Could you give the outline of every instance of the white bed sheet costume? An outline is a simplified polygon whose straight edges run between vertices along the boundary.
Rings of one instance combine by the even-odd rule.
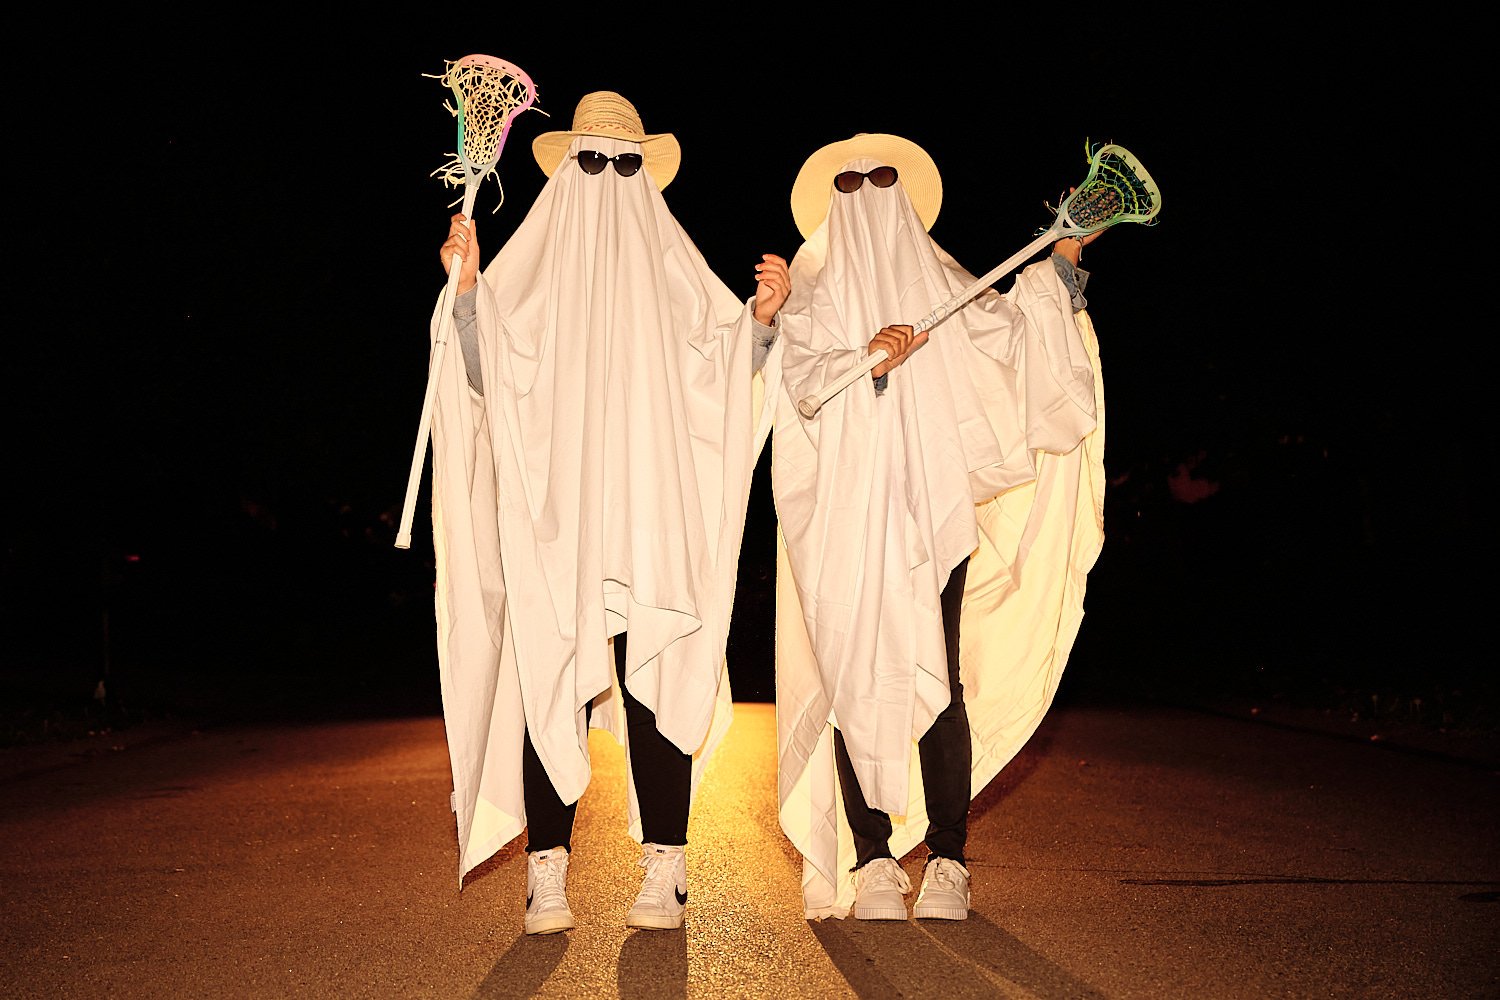
[[[1068,288],[1047,260],[1025,267],[1006,296],[991,289],[935,327],[928,342],[890,373],[882,394],[864,377],[830,399],[812,419],[800,416],[795,403],[862,360],[871,337],[886,325],[914,323],[975,279],[928,235],[941,203],[941,180],[930,156],[908,140],[885,134],[863,134],[822,148],[805,164],[792,194],[794,214],[806,240],[791,264],[792,292],[781,313],[781,379],[773,440],[773,488],[779,524],[777,586],[778,795],[781,827],[803,857],[802,897],[807,918],[845,917],[853,904],[855,849],[838,788],[832,729],[840,728],[867,803],[892,815],[891,853],[898,860],[923,841],[927,819],[916,743],[950,699],[939,596],[955,565],[969,557],[960,631],[960,672],[973,742],[971,800],[1031,738],[1052,702],[1082,619],[1086,578],[1102,546],[1104,411],[1099,349],[1087,312],[1074,313]],[[841,169],[868,171],[885,164],[899,168],[897,185],[839,194],[830,182]]]
[[[628,629],[626,685],[655,716],[659,731],[693,759],[692,790],[732,719],[732,701],[725,652],[751,475],[770,426],[760,375],[752,378],[751,307],[718,279],[662,199],[681,156],[675,138],[665,133],[634,141],[604,137],[596,130],[585,139],[534,141],[534,154],[549,178],[513,235],[483,270],[476,302],[482,396],[469,387],[460,350],[445,350],[432,414],[438,657],[459,844],[459,880],[521,833],[527,822],[522,795],[522,745],[526,730],[562,802],[576,802],[590,782],[589,721],[626,745],[629,833],[642,840],[621,695],[609,638]],[[585,174],[570,162],[580,145],[606,153],[642,152],[646,166],[632,177]],[[622,135],[641,134],[634,108],[616,94],[588,94],[595,116],[617,100]]]

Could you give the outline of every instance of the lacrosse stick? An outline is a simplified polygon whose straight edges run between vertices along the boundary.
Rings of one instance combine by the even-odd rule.
[[[445,73],[435,77],[452,89],[457,106],[444,105],[457,119],[457,150],[450,161],[433,173],[451,187],[464,186],[462,214],[470,220],[478,192],[486,176],[496,175],[496,166],[514,117],[532,107],[537,95],[535,85],[526,73],[507,61],[475,53],[446,63]],[[439,327],[430,358],[427,385],[409,475],[404,506],[395,547],[409,549],[414,510],[431,427],[431,412],[445,346],[454,326],[453,307],[463,259],[456,254],[451,259],[446,289],[439,311]]]
[[[943,303],[912,326],[914,335],[933,328],[975,297],[980,291],[1009,273],[1042,248],[1062,238],[1086,236],[1122,222],[1153,223],[1162,203],[1158,187],[1137,158],[1122,146],[1105,143],[1090,156],[1090,168],[1083,182],[1062,200],[1054,211],[1055,221],[1024,248]],[[827,401],[887,359],[886,351],[877,348],[866,359],[818,391],[801,399],[796,405],[803,418],[813,418]]]

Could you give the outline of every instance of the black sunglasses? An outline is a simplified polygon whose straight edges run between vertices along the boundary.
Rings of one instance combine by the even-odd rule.
[[[643,163],[643,157],[641,153],[630,152],[607,156],[601,152],[593,150],[581,150],[575,156],[579,166],[586,173],[592,175],[600,174],[608,163],[612,162],[617,173],[623,177],[630,177],[639,171]]]
[[[843,193],[852,193],[860,188],[866,179],[876,188],[889,188],[899,179],[896,168],[889,166],[880,166],[868,172],[862,172],[851,170],[839,173],[833,181],[837,190]]]

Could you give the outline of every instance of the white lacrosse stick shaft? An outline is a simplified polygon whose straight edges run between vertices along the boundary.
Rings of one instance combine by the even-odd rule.
[[[1060,226],[1047,230],[1024,248],[930,312],[913,326],[914,335],[933,328],[975,297],[983,289],[1007,274],[1043,247],[1060,238],[1065,232]],[[796,406],[804,418],[813,418],[828,400],[871,371],[889,357],[884,350],[876,349],[864,360],[824,387],[800,400]]]
[[[400,549],[410,549],[412,524],[430,433],[432,409],[446,345],[455,328],[454,313],[457,288],[464,260],[456,253],[451,259],[446,288],[439,310],[439,323],[436,338],[431,350],[427,382],[417,438],[415,443],[402,515],[395,544]],[[478,183],[467,184],[462,210],[465,219],[471,219],[479,187]]]

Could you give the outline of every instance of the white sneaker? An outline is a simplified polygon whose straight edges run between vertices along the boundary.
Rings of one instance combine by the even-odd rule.
[[[934,857],[929,859],[924,869],[923,879],[914,911],[915,918],[929,918],[963,920],[967,918],[970,904],[970,872],[959,862],[948,858]]]
[[[866,864],[854,873],[856,894],[853,912],[856,919],[873,920],[905,920],[908,916],[903,896],[911,889],[909,878],[897,861],[891,858],[880,858]]]
[[[566,897],[566,877],[569,860],[569,851],[559,847],[547,850],[528,853],[527,866],[527,908],[525,916],[525,933],[529,935],[554,933],[574,928],[575,922]]]
[[[683,925],[687,896],[685,847],[645,843],[639,865],[645,869],[644,883],[634,904],[627,915],[626,926],[647,929],[675,929]]]

